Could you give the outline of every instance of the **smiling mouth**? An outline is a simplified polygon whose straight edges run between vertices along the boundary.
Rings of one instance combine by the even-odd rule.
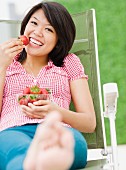
[[[30,42],[31,42],[36,45],[40,46],[44,46],[42,45],[44,44],[32,38],[30,38]]]

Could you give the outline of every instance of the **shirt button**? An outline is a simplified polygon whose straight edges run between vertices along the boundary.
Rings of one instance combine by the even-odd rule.
[[[37,81],[36,79],[33,80],[35,84]]]

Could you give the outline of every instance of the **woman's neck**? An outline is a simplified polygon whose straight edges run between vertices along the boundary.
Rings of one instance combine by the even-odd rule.
[[[46,59],[44,58],[36,58],[32,57],[34,58],[27,57],[25,61],[22,63],[24,64],[22,64],[26,71],[33,76],[36,77],[39,73],[42,68],[43,67],[47,65],[48,63],[47,57]]]

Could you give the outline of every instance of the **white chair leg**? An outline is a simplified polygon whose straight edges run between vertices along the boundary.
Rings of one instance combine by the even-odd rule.
[[[117,84],[115,83],[108,83],[103,85],[104,97],[104,103],[105,109],[104,116],[108,118],[110,123],[110,128],[111,144],[112,156],[112,160],[113,170],[118,170],[118,159],[117,154],[118,156],[117,151],[117,145],[116,130],[115,121],[116,117],[117,105],[117,99],[119,95],[118,96],[118,91]]]

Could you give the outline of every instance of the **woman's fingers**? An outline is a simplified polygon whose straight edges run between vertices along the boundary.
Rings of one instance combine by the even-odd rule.
[[[0,44],[0,61],[1,65],[3,65],[7,66],[11,63],[13,58],[22,51],[24,47],[22,42],[20,40],[16,39],[12,39],[8,41],[7,41],[2,44]]]
[[[12,47],[14,48],[8,48],[6,51],[7,54],[9,54],[13,55],[19,51],[21,52],[23,50],[23,46],[19,45],[17,46]]]
[[[5,53],[5,55],[7,55],[11,53],[17,52],[18,51],[22,51],[24,47],[22,43],[18,40],[17,41],[13,41],[3,44],[0,46],[2,48],[0,48],[3,53]]]
[[[28,102],[28,106],[32,109],[33,112],[48,112],[49,108],[49,104],[41,105],[37,105],[37,106],[33,104],[29,103]]]
[[[45,117],[45,115],[43,114],[36,114],[29,112],[25,110],[23,110],[23,113],[27,116],[33,119],[33,118],[40,119]]]
[[[9,40],[4,42],[5,43],[3,43],[0,45],[6,46],[10,48],[14,46],[21,45],[23,45],[23,43],[20,39],[14,38],[13,38]]]
[[[22,112],[26,114],[31,116],[32,114],[33,116],[34,117],[42,118],[44,117],[49,113],[52,111],[57,110],[56,107],[58,106],[54,104],[56,103],[52,103],[51,101],[47,100],[40,100],[38,101],[37,101],[32,104],[33,103],[28,103],[28,106],[23,106],[25,105],[20,106],[22,107]]]
[[[19,48],[23,48],[23,44],[18,40],[16,41],[11,41],[1,44],[0,47],[1,52],[4,53],[4,52],[7,53],[7,51],[11,51],[10,52],[13,51],[11,52],[15,51],[15,49],[18,50]],[[14,47],[14,50],[13,49]],[[11,50],[11,49],[12,49],[13,50]]]
[[[37,107],[32,104],[30,103],[29,102],[29,106],[32,106],[30,107],[23,105],[21,105],[22,111],[22,112],[31,118],[44,118],[46,114],[46,112],[42,112],[42,109],[38,108],[40,109],[36,108]],[[35,111],[38,109],[40,111]],[[39,107],[40,107],[40,106],[39,105]]]
[[[50,104],[52,102],[49,100],[39,100],[33,103],[35,106],[42,106]]]

